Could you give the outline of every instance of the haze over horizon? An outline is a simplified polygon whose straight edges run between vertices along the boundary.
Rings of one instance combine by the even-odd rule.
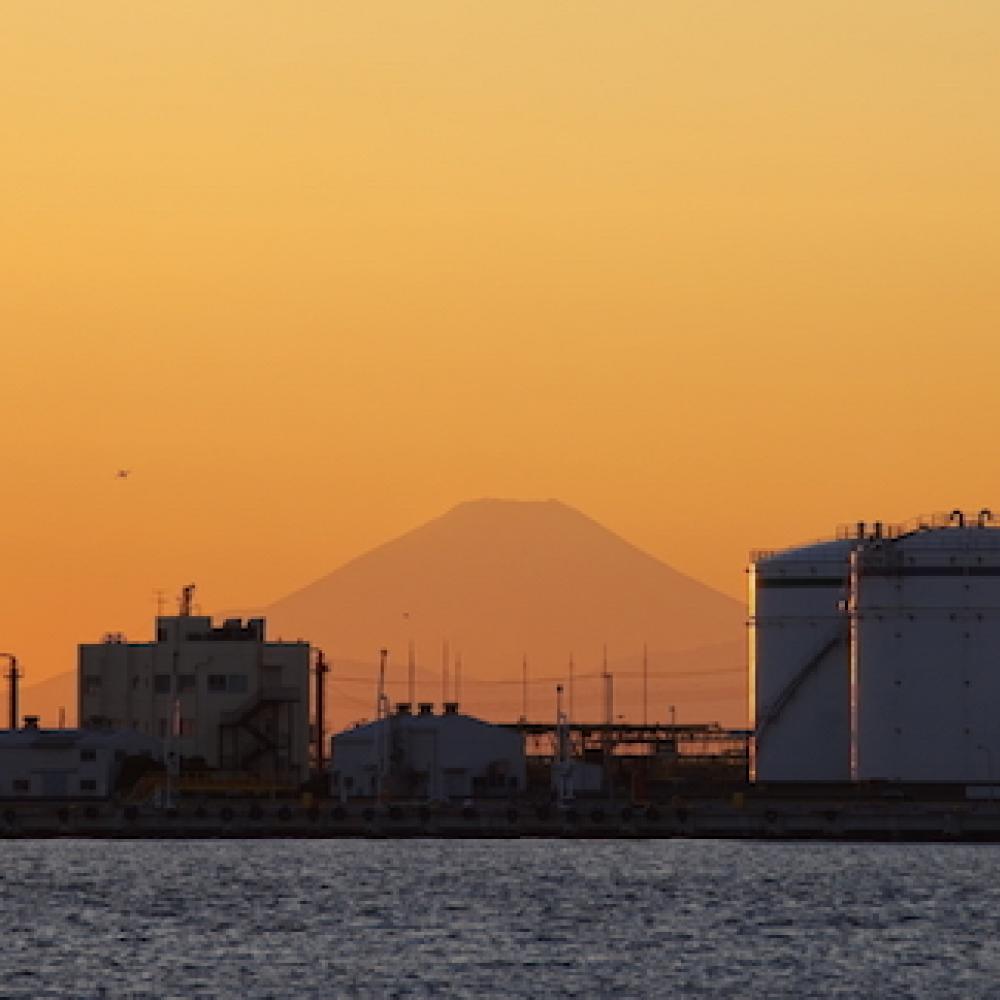
[[[1000,472],[992,461],[1000,256],[999,5],[981,0],[950,6],[904,0],[851,4],[671,2],[473,5],[452,0],[356,5],[215,2],[138,5],[117,0],[72,4],[9,0],[0,45],[7,143],[0,169],[0,363],[5,374],[0,446],[4,470],[0,646],[22,658],[28,684],[72,670],[76,643],[115,629],[145,637],[159,598],[193,579],[213,609],[270,603],[472,496],[559,497],[675,570],[742,601],[747,552],[813,538],[854,519],[897,521],[927,510],[1000,506]]]

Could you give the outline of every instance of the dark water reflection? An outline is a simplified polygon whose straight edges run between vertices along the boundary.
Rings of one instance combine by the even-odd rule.
[[[86,841],[10,842],[2,844],[0,997],[247,997],[869,997],[1000,997],[1000,888],[995,874],[1000,848],[988,846],[771,844],[697,841],[285,841],[135,843]]]

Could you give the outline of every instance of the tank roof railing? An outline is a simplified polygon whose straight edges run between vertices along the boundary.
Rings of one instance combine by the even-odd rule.
[[[982,529],[1000,529],[1000,516],[995,517],[990,508],[983,508],[971,515],[959,509],[948,512],[939,511],[926,515],[918,515],[901,522],[892,523],[882,522],[859,522],[842,524],[837,527],[834,535],[817,538],[782,548],[752,549],[749,556],[751,564],[771,558],[786,552],[834,541],[881,539],[897,539],[923,531],[950,528],[976,527]]]

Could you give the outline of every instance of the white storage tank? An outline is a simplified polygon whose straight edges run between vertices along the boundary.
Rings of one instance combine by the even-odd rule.
[[[846,613],[852,551],[862,542],[859,537],[847,537],[756,557],[750,565],[749,665],[750,716],[755,735],[751,775],[760,781],[850,781],[850,671],[848,618]],[[857,534],[863,536],[864,526],[858,526]]]
[[[955,511],[948,522],[920,528],[890,540],[870,541],[856,557],[852,605],[852,664],[855,743],[853,776],[859,780],[877,779],[932,782],[1000,780],[1000,531],[993,525],[988,510],[969,518]]]

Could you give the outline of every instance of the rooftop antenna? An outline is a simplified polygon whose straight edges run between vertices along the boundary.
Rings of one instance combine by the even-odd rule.
[[[386,708],[385,680],[387,661],[389,652],[387,648],[381,648],[379,651],[380,659],[379,678],[377,695],[376,718],[381,719],[387,715]]]
[[[415,641],[411,638],[408,643],[408,699],[411,706],[415,706],[416,666]]]
[[[23,673],[18,667],[17,657],[9,653],[0,653],[0,657],[6,658],[9,662],[7,677],[9,684],[9,728],[15,731],[18,727],[18,705],[19,681]]]
[[[165,597],[163,589],[158,589],[153,592],[156,599],[156,611],[157,617],[161,617],[163,615],[165,603]]]
[[[450,647],[448,639],[444,639],[442,643],[442,704],[449,701],[449,677]]]
[[[455,660],[454,695],[454,701],[460,705],[462,696],[462,656],[461,651],[456,651]]]

